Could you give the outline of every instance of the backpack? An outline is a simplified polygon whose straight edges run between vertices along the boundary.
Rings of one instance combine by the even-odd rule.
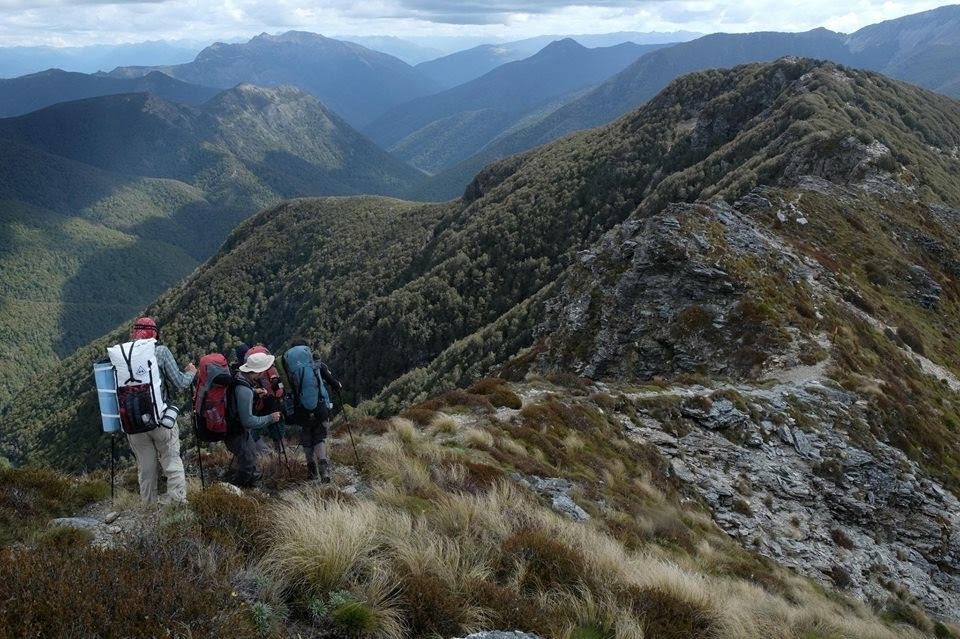
[[[276,366],[272,366],[259,375],[254,383],[255,387],[264,388],[268,393],[264,396],[255,395],[253,410],[256,415],[271,413],[279,409],[279,404],[283,394],[283,389]],[[248,349],[246,356],[257,353],[270,354],[269,350],[261,343]]]
[[[156,357],[156,339],[136,340],[108,347],[107,351],[114,372],[121,427],[126,434],[135,434],[148,432],[158,427],[164,412],[167,409],[163,384],[163,376]]]
[[[328,410],[333,408],[328,390],[318,370],[319,360],[315,361],[311,352],[305,345],[291,347],[283,356],[284,367],[292,388],[296,407],[301,408],[309,413],[316,411],[322,402]]]
[[[208,442],[221,441],[234,431],[234,424],[232,424],[232,397],[233,377],[226,359],[222,354],[214,353],[202,357],[199,362],[197,380],[194,390],[193,406],[195,419],[195,429],[198,439]]]

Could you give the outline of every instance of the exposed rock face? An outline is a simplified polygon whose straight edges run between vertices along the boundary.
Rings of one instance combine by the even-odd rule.
[[[571,493],[574,487],[573,483],[566,479],[560,478],[542,478],[535,475],[527,477],[517,474],[513,478],[520,483],[549,498],[554,510],[576,521],[585,521],[591,518],[582,508],[571,498]]]
[[[747,546],[810,577],[865,598],[882,601],[889,597],[891,586],[906,586],[930,610],[955,619],[960,607],[960,502],[942,486],[931,480],[899,450],[880,442],[870,441],[868,451],[848,433],[860,431],[870,418],[857,396],[810,380],[761,388],[745,385],[722,389],[739,395],[748,406],[753,417],[725,409],[705,420],[703,415],[693,416],[690,431],[680,437],[669,433],[661,422],[647,414],[636,420],[622,415],[623,426],[637,442],[652,443],[671,460],[671,472],[698,493],[711,508],[718,525]],[[679,404],[693,396],[709,402],[710,388],[668,390],[634,396],[637,400],[674,397]],[[788,414],[804,415],[804,425]]]
[[[655,375],[684,372],[744,376],[770,355],[783,351],[789,339],[757,312],[754,303],[742,297],[747,283],[719,264],[720,252],[732,247],[738,254],[750,255],[772,275],[786,280],[803,278],[803,263],[784,252],[782,242],[762,233],[753,223],[724,203],[709,205],[674,205],[647,220],[631,219],[603,238],[595,248],[582,252],[560,296],[552,302],[548,316],[553,318],[542,333],[552,335],[551,365],[570,368],[587,377],[649,378]],[[716,232],[724,235],[724,247],[715,238]]]

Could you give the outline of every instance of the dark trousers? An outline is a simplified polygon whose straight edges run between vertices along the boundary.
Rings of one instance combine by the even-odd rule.
[[[237,470],[234,483],[241,485],[249,485],[253,483],[257,475],[255,444],[249,429],[243,428],[240,432],[230,435],[224,440],[228,449],[235,457],[237,465]]]

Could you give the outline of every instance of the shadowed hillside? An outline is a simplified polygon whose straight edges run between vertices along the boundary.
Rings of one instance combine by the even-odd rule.
[[[199,105],[219,93],[218,89],[184,83],[160,72],[152,72],[140,78],[113,78],[51,69],[45,71],[10,79],[0,79],[0,117],[9,117],[25,114],[57,103],[101,96],[141,92],[150,93],[168,101],[187,104]]]
[[[30,377],[22,371],[40,371],[132,316],[212,254],[235,225],[259,208],[299,195],[397,193],[421,174],[387,155],[308,94],[289,88],[272,90],[243,85],[217,96],[201,108],[174,104],[146,94],[121,95],[64,103],[24,116],[0,120],[0,241],[4,278],[0,295],[2,332],[0,351],[1,402]]]

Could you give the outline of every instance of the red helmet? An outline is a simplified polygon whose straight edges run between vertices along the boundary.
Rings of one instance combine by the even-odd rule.
[[[143,339],[158,338],[159,331],[155,321],[149,317],[140,317],[135,321],[130,334],[132,340]]]

